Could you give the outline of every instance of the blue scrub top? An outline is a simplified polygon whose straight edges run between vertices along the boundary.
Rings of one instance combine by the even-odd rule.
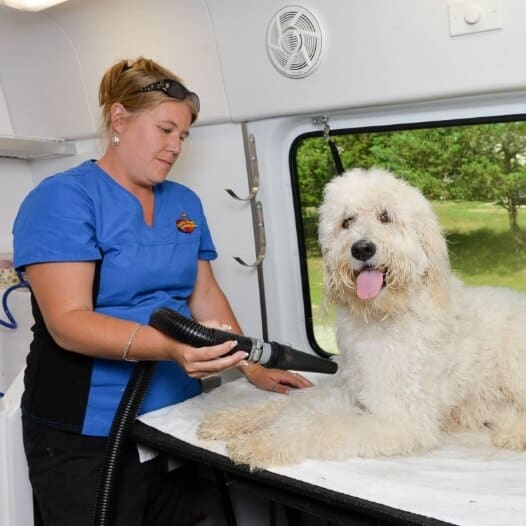
[[[163,305],[190,317],[188,301],[195,284],[198,260],[211,260],[217,257],[200,200],[192,190],[176,182],[166,181],[154,187],[155,202],[153,226],[144,223],[142,208],[138,199],[116,182],[93,161],[86,161],[79,166],[45,179],[24,199],[14,224],[14,264],[19,270],[32,263],[102,260],[99,292],[94,310],[103,314],[147,324],[151,313]],[[115,412],[131,372],[132,364],[118,360],[93,359],[90,388],[82,431],[86,435],[104,436],[108,434]],[[140,412],[151,411],[186,399],[200,392],[199,382],[191,378],[174,362],[159,362]]]

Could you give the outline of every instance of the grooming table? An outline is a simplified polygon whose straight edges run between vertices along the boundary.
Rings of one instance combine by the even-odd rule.
[[[132,439],[138,443],[164,452],[177,458],[195,461],[211,467],[226,475],[231,484],[246,488],[248,484],[271,500],[325,519],[337,524],[384,524],[486,526],[526,526],[526,453],[503,450],[491,446],[487,432],[460,434],[448,437],[443,447],[428,453],[404,457],[356,458],[341,462],[307,460],[298,465],[277,467],[250,473],[246,466],[235,465],[226,456],[223,442],[198,440],[196,430],[204,414],[211,410],[262,402],[283,396],[259,390],[242,378],[227,383],[208,393],[204,393],[183,403],[142,415],[132,429]],[[315,380],[317,375],[308,375]]]

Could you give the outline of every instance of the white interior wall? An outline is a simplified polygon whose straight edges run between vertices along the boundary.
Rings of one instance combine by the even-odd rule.
[[[205,3],[201,0],[149,0],[72,0],[33,16],[44,17],[62,33],[63,39],[73,45],[86,95],[87,108],[96,126],[87,126],[73,134],[63,133],[59,136],[86,136],[94,133],[98,124],[99,109],[98,104],[98,90],[100,79],[109,66],[120,59],[144,56],[155,60],[182,77],[188,86],[199,94],[202,100],[202,109],[198,124],[230,120],[224,92],[222,76],[213,32]],[[78,76],[78,73],[69,68],[70,73]]]
[[[6,100],[5,96],[2,89],[1,84],[0,85],[0,136],[13,136],[13,131],[7,107]]]
[[[91,137],[96,130],[98,114],[97,91],[101,74],[117,59],[142,55],[151,56],[181,75],[202,98],[203,110],[198,125],[231,121],[239,122],[308,112],[333,111],[368,106],[526,89],[526,80],[522,69],[523,21],[526,16],[526,4],[521,0],[502,0],[502,29],[451,37],[449,32],[448,0],[367,0],[301,0],[293,3],[280,0],[194,0],[71,0],[40,13],[22,13],[0,5],[0,85],[3,89],[15,134],[69,137]],[[269,58],[266,45],[267,29],[277,10],[295,3],[310,10],[319,21],[322,31],[323,49],[318,68],[306,78],[291,79],[277,72]]]
[[[42,12],[22,12],[0,5],[0,127],[0,131],[20,136],[83,138],[97,134],[99,123],[98,90],[100,79],[109,66],[121,59],[145,56],[156,60],[182,77],[189,86],[200,94],[203,101],[199,124],[229,120],[228,110],[214,35],[204,1],[158,0],[148,2],[141,0],[72,0]],[[1,111],[5,105],[9,113]]]
[[[232,119],[241,121],[311,112],[330,111],[419,100],[429,100],[484,93],[526,89],[526,77],[522,69],[524,42],[524,20],[526,16],[526,3],[522,0],[494,1],[502,5],[502,29],[450,37],[448,0],[308,0],[287,3],[282,0],[251,1],[229,0],[207,0],[216,35],[227,96]],[[309,76],[300,79],[285,77],[276,70],[269,59],[266,46],[267,27],[278,9],[291,5],[299,5],[308,9],[318,20],[322,29],[322,54],[317,68]],[[475,0],[466,4],[480,4]]]
[[[29,163],[21,160],[11,159],[0,159],[0,253],[12,253],[12,241],[11,228],[17,211],[20,204],[25,196],[33,186],[33,182],[32,175]]]
[[[72,43],[53,20],[39,13],[22,12],[0,5],[0,86],[8,109],[11,129],[14,136],[47,137],[59,137],[74,136],[93,129],[93,121],[88,108],[84,83],[76,53]],[[0,121],[0,129],[6,125]]]

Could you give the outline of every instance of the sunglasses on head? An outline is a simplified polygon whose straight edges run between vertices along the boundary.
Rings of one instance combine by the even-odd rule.
[[[188,98],[193,102],[198,113],[200,109],[200,101],[197,94],[188,90],[185,86],[176,80],[168,79],[163,80],[150,84],[140,89],[137,93],[141,93],[153,91],[161,91],[170,97],[181,101]]]

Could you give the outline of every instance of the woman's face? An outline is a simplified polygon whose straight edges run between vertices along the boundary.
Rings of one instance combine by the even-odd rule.
[[[129,114],[123,119],[120,132],[119,157],[124,164],[125,172],[131,183],[140,186],[152,186],[164,181],[181,151],[183,141],[189,134],[192,117],[189,107],[183,102],[169,100],[158,105],[135,114]]]

